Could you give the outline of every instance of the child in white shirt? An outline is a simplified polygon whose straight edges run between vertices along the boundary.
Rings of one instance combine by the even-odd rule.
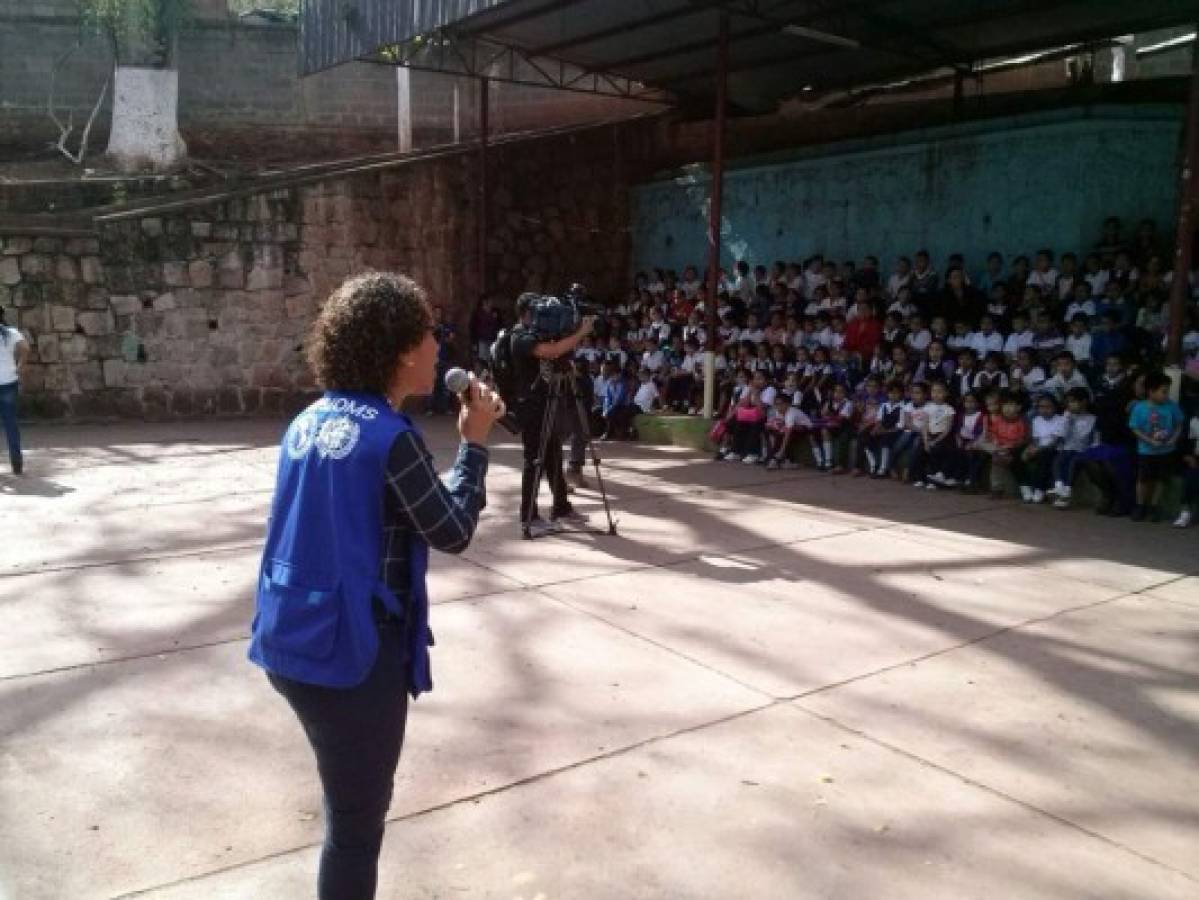
[[[656,407],[659,397],[659,391],[653,380],[652,373],[647,369],[642,369],[639,375],[640,383],[632,401],[640,413],[650,413]]]
[[[1015,313],[1012,318],[1012,330],[1004,343],[1003,350],[1009,360],[1014,361],[1021,349],[1033,347],[1034,333],[1027,325],[1027,319],[1023,313]]]
[[[1199,414],[1190,419],[1187,439],[1182,459],[1183,465],[1183,494],[1180,513],[1173,525],[1180,528],[1185,528],[1191,525],[1196,507],[1199,506]]]
[[[1070,330],[1065,341],[1065,349],[1072,354],[1078,366],[1085,371],[1089,370],[1091,365],[1091,353],[1092,339],[1087,327],[1087,321],[1086,316],[1080,313],[1070,321]]]
[[[1010,372],[1010,381],[1013,388],[1032,396],[1040,392],[1046,380],[1046,375],[1042,367],[1036,364],[1032,348],[1023,348],[1017,353],[1016,362]]]
[[[947,484],[949,480],[946,471],[951,471],[952,434],[955,417],[954,407],[948,403],[949,393],[947,386],[942,382],[935,382],[931,388],[932,399],[923,408],[923,427],[916,445],[910,470],[910,478],[915,487],[935,490],[937,483]]]
[[[1077,460],[1080,455],[1092,447],[1097,441],[1096,416],[1088,411],[1089,397],[1088,392],[1080,388],[1071,388],[1066,395],[1067,412],[1064,417],[1060,447],[1053,461],[1054,488],[1047,493],[1056,495],[1055,508],[1067,508],[1070,504]]]
[[[1034,270],[1029,274],[1026,284],[1036,288],[1043,296],[1056,292],[1058,272],[1052,265],[1053,252],[1047,249],[1038,252],[1035,259]]]
[[[791,397],[785,392],[781,391],[776,394],[770,409],[766,425],[766,433],[768,452],[767,468],[772,469],[797,467],[798,463],[794,459],[795,451],[800,445],[799,439],[811,429],[812,423],[808,416],[792,403]]]
[[[905,468],[905,454],[913,453],[923,433],[926,416],[925,409],[927,402],[924,384],[917,383],[910,386],[910,399],[903,405],[900,422],[900,433],[893,447],[892,459],[898,475],[902,480],[906,480],[910,466]]]
[[[1037,400],[1037,412],[1031,423],[1031,440],[1017,459],[1013,460],[1012,470],[1020,489],[1022,499],[1027,503],[1040,503],[1044,501],[1052,472],[1053,460],[1064,436],[1065,418],[1059,413],[1056,398],[1044,392]]]

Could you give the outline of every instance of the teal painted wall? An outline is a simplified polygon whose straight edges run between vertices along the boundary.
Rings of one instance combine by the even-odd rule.
[[[1007,257],[1049,246],[1059,252],[1089,248],[1098,238],[1103,217],[1115,214],[1127,221],[1154,218],[1163,234],[1173,233],[1181,109],[1169,106],[1072,109],[832,145],[779,158],[747,160],[726,172],[723,208],[723,265],[743,257],[752,264],[801,259],[818,251],[839,261],[876,253],[888,273],[896,256],[927,247],[938,270],[952,252],[964,253],[970,271],[981,271],[987,253],[997,249]],[[634,270],[658,266],[677,269],[706,263],[709,178],[705,167],[693,166],[670,178],[635,187],[631,201]]]

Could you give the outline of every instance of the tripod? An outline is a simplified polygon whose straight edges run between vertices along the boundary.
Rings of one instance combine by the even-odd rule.
[[[608,525],[606,534],[617,535],[616,523],[613,518],[600,467],[600,461],[591,434],[589,417],[580,397],[575,389],[573,372],[554,371],[551,363],[543,364],[539,377],[547,383],[547,402],[542,416],[539,448],[535,464],[534,499],[539,492],[550,440],[560,441],[560,437],[556,428],[558,412],[563,400],[568,399],[571,413],[577,417],[577,426],[581,428],[595,473],[598,489],[601,496]],[[535,503],[530,503],[524,520],[521,524],[523,538],[529,540],[542,535],[533,535],[531,524]],[[556,528],[554,533],[570,532],[583,533],[605,533],[598,529],[586,528]]]

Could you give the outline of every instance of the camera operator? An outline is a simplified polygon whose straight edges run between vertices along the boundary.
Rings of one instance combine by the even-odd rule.
[[[545,528],[537,509],[538,490],[537,461],[541,450],[549,387],[546,376],[549,371],[572,371],[568,356],[591,330],[594,317],[584,317],[579,327],[574,333],[556,340],[541,339],[532,327],[532,304],[538,300],[537,294],[524,293],[517,300],[516,307],[519,320],[511,335],[511,353],[516,391],[513,407],[520,424],[524,458],[520,517],[522,526]],[[557,520],[577,517],[568,499],[562,459],[562,449],[556,421],[560,411],[556,411],[550,422],[551,432],[545,442],[546,451],[542,466],[553,495],[551,518]]]

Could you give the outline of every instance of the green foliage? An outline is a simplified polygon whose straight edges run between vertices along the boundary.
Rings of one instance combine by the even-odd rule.
[[[141,62],[161,66],[171,66],[177,37],[189,20],[191,12],[191,0],[79,0],[81,16],[86,27],[94,28],[108,36],[119,61],[135,57]]]

